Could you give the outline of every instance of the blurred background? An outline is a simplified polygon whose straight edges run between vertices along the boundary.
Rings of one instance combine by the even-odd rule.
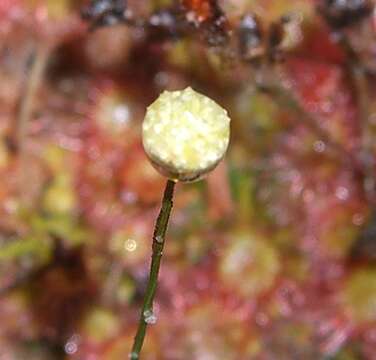
[[[149,327],[141,359],[150,360],[325,360],[376,360],[376,209],[375,170],[376,90],[376,14],[373,1],[359,0],[95,0],[0,0],[0,360],[122,360],[128,357],[138,321],[150,263],[152,234],[165,182],[148,161],[141,146],[141,124],[147,106],[165,89],[172,90],[189,86],[211,97],[228,110],[232,120],[232,138],[227,157],[205,181],[178,185],[163,260],[155,308],[157,323]]]

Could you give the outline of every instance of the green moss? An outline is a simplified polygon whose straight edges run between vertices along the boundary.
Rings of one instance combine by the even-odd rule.
[[[92,341],[99,342],[107,340],[114,336],[119,332],[120,328],[120,319],[112,312],[104,308],[96,307],[87,315],[84,324],[84,332]]]
[[[0,261],[12,261],[26,256],[29,257],[33,257],[37,258],[40,262],[45,263],[50,258],[52,249],[51,248],[51,243],[49,238],[45,236],[28,236],[30,237],[14,239],[7,242],[7,243],[0,246]]]
[[[127,304],[131,302],[136,292],[136,287],[135,283],[131,278],[127,277],[123,277],[121,280],[117,289],[116,295],[117,301],[121,304]]]
[[[345,207],[341,209],[336,209],[333,215],[331,224],[323,236],[323,242],[326,246],[330,254],[335,257],[344,258],[349,252],[352,246],[356,240],[360,230],[360,227],[353,224],[352,219],[353,214],[351,210],[347,210]]]
[[[9,153],[4,142],[2,141],[0,141],[0,169],[4,168],[8,165],[10,160]]]
[[[341,349],[335,354],[333,356],[327,357],[323,360],[358,360],[363,359],[363,358],[359,349],[359,348],[358,344],[352,343],[354,344],[349,344],[343,348]]]
[[[50,18],[56,20],[60,20],[69,15],[74,5],[78,1],[70,0],[42,0],[44,1],[36,0],[26,0],[26,4],[30,6],[32,8],[34,8],[39,5],[42,5],[46,7],[48,14]]]
[[[64,239],[65,242],[71,245],[79,245],[91,238],[90,237],[90,232],[85,228],[80,225],[74,217],[64,214],[60,215],[43,217],[41,216],[35,216],[31,221],[32,226],[34,231],[41,234],[46,234],[53,235],[59,238]]]
[[[352,273],[347,282],[343,293],[345,305],[346,305],[350,314],[355,321],[360,323],[363,322],[370,322],[376,320],[376,268],[372,267],[367,267],[355,271]]]
[[[76,207],[76,195],[73,188],[71,178],[67,175],[63,174],[56,177],[45,193],[43,201],[43,209],[49,213],[54,213],[61,214],[73,212]]]
[[[247,141],[246,147],[253,151],[265,150],[265,145],[273,143],[276,134],[280,131],[282,123],[279,120],[280,110],[275,103],[267,96],[256,91],[252,88],[247,88],[235,97],[235,102],[231,113],[233,113],[238,122],[235,129],[240,137]]]
[[[206,239],[204,234],[200,235],[202,236],[198,236],[192,235],[188,237],[188,238],[184,240],[184,256],[188,259],[190,263],[198,263],[207,253],[211,245],[211,242]]]
[[[42,206],[44,211],[51,214],[65,214],[73,212],[76,208],[77,203],[76,198],[71,170],[66,168],[72,160],[70,152],[57,146],[52,144],[52,145],[47,146],[43,154],[43,157],[53,176],[53,179],[45,192],[42,201]]]

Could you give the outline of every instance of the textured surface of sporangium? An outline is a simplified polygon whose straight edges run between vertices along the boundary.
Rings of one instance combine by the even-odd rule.
[[[223,157],[229,144],[230,128],[230,119],[226,110],[209,98],[188,87],[181,91],[164,91],[148,108],[143,124],[143,145],[147,154],[159,171],[166,176],[183,181],[193,180],[212,170]]]

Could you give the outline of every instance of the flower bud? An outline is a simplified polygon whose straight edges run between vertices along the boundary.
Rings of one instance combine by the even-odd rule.
[[[181,91],[164,91],[148,108],[143,124],[143,145],[147,155],[160,173],[174,180],[185,181],[192,181],[197,180],[216,167],[224,155],[229,144],[230,128],[230,119],[226,110],[209,98],[188,87]]]

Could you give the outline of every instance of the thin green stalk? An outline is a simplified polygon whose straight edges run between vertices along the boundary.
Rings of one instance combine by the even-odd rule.
[[[142,348],[146,332],[147,325],[154,322],[153,307],[153,302],[157,287],[158,277],[164,244],[165,242],[165,236],[171,211],[173,204],[172,200],[175,184],[173,180],[168,180],[165,189],[161,209],[156,222],[153,237],[152,254],[152,258],[149,277],[146,291],[136,335],[130,356],[132,360],[138,359]]]

